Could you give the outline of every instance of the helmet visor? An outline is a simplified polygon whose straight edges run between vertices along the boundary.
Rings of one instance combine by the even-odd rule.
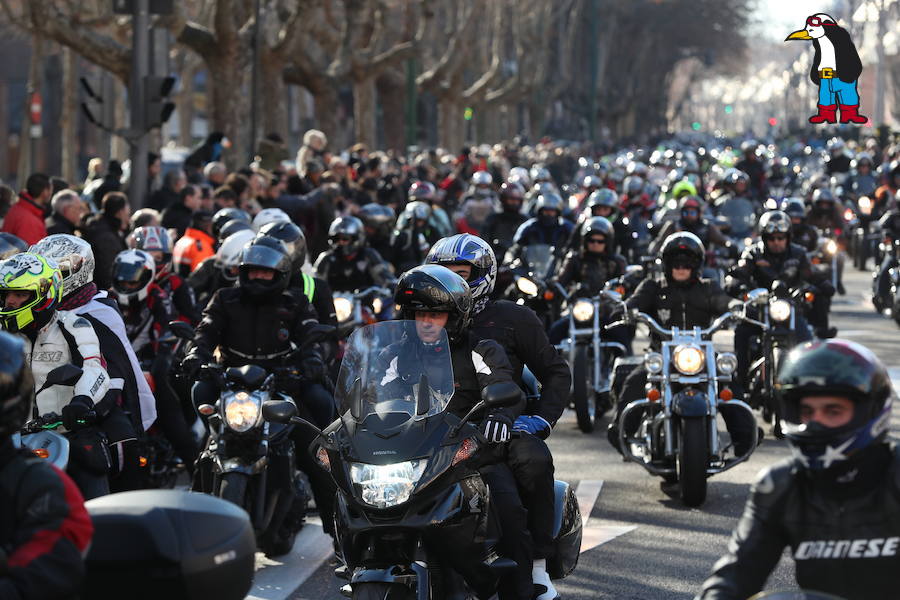
[[[243,250],[241,258],[240,266],[250,268],[266,268],[281,272],[285,270],[287,257],[284,253],[273,248],[261,245],[251,245]]]

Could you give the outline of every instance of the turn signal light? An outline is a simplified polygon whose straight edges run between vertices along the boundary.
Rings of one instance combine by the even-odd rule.
[[[821,261],[819,257],[814,257],[811,262],[813,263],[811,264],[820,264],[821,262]]]
[[[476,441],[472,438],[467,438],[462,441],[453,458],[451,464],[453,466],[471,457],[476,451],[478,446]]]
[[[647,399],[651,402],[655,402],[659,400],[661,396],[660,391],[656,388],[650,388],[647,392]]]
[[[812,292],[805,292],[804,297],[806,302],[811,303],[813,302],[815,298],[815,294]]]
[[[45,448],[38,448],[33,450],[33,453],[38,457],[44,459],[48,459],[49,457],[49,451]]]
[[[727,402],[733,399],[733,393],[731,389],[726,387],[719,391],[719,398],[724,401]]]
[[[317,450],[315,456],[316,460],[323,469],[330,472],[331,469],[330,464],[330,460],[327,452],[324,447],[320,446]]]
[[[215,411],[215,407],[210,404],[203,404],[198,406],[197,410],[201,415],[208,416],[212,415]]]
[[[139,465],[142,469],[148,465],[148,458],[144,456],[140,456],[139,459]]]
[[[626,292],[625,287],[621,285],[616,287],[615,291],[621,295],[624,296],[625,292]]]
[[[554,292],[550,290],[546,290],[543,295],[543,299],[548,301],[553,300],[554,296]]]

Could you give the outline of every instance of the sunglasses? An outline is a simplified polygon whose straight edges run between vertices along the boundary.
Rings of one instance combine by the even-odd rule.
[[[819,17],[813,16],[807,17],[806,24],[808,25],[816,27],[820,26],[827,25],[835,26],[836,24],[832,22],[828,21],[824,21]]]
[[[769,239],[773,241],[786,241],[788,237],[784,234],[774,234],[769,236]]]
[[[685,209],[683,210],[682,211],[682,215],[687,216],[698,216],[700,212],[696,209]]]
[[[586,241],[588,245],[605,245],[606,241],[605,239],[595,238],[590,238]]]

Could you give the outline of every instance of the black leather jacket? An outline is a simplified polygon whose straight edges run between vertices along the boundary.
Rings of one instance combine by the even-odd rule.
[[[389,264],[372,248],[363,248],[351,259],[340,256],[332,249],[323,252],[316,261],[315,266],[316,276],[326,281],[334,291],[352,292],[374,286],[388,287],[393,284],[394,280]]]
[[[729,273],[730,279],[726,286],[726,291],[735,297],[747,289],[760,288],[770,289],[774,280],[781,280],[793,289],[805,283],[815,286],[821,291],[826,293],[830,289],[832,293],[831,284],[820,275],[813,272],[805,251],[801,246],[791,243],[783,254],[773,254],[766,250],[764,241],[760,241],[746,248],[738,263]]]
[[[898,598],[897,572],[900,565],[900,457],[897,450],[881,444],[864,464],[869,473],[862,472],[858,477],[865,481],[843,484],[854,488],[840,494],[833,484],[827,485],[813,479],[793,460],[785,460],[763,470],[753,486],[743,514],[732,536],[726,555],[717,562],[696,600],[743,600],[759,591],[781,557],[785,547],[790,546],[796,566],[796,579],[800,588],[818,590],[852,600],[887,600]]]
[[[649,315],[665,327],[691,328],[697,326],[703,328],[708,327],[713,320],[729,310],[729,304],[735,300],[727,295],[715,282],[703,279],[684,285],[671,284],[663,278],[650,277],[641,282],[625,304],[630,309],[636,309]]]
[[[625,273],[626,261],[622,256],[616,254],[610,255],[592,255],[587,252],[583,255],[573,250],[567,254],[558,272],[557,281],[568,290],[575,283],[579,284],[578,296],[594,296],[600,292],[606,282]]]
[[[488,216],[482,229],[482,233],[481,237],[490,244],[494,251],[495,255],[502,258],[505,253],[512,245],[515,234],[519,227],[527,220],[526,216],[520,213],[503,211],[492,214]]]

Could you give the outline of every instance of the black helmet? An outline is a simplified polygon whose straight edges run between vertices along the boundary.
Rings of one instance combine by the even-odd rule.
[[[356,217],[350,216],[345,217],[339,217],[332,222],[329,228],[328,237],[331,247],[335,249],[338,254],[348,255],[352,255],[359,251],[365,241],[365,234],[362,221]],[[338,238],[349,239],[349,244],[340,246],[337,242]]]
[[[828,203],[833,205],[835,201],[835,197],[833,193],[830,189],[826,188],[819,188],[814,191],[812,195],[811,201],[814,207],[820,203]]]
[[[239,287],[254,298],[270,298],[281,294],[289,286],[291,271],[291,260],[286,246],[281,240],[270,236],[260,236],[245,246],[241,253],[239,268]],[[276,273],[272,280],[249,279],[249,271],[255,268],[270,269]]]
[[[802,199],[794,197],[786,198],[781,202],[781,211],[785,213],[790,219],[797,218],[804,219],[806,215],[806,208]]]
[[[217,240],[221,243],[233,234],[243,230],[252,230],[251,223],[238,219],[230,220],[222,226],[217,235]]]
[[[889,428],[894,391],[887,370],[875,355],[862,345],[841,338],[807,343],[792,350],[785,359],[776,378],[775,391],[782,410],[782,428],[797,458],[810,470],[822,470],[842,461],[851,460],[868,446],[884,442]],[[816,422],[802,423],[799,400],[812,395],[846,397],[854,403],[854,415],[848,423],[839,427],[830,428]]]
[[[292,263],[292,275],[298,275],[302,268],[306,259],[307,251],[307,246],[304,234],[301,228],[292,222],[273,222],[263,226],[260,230],[257,237],[270,236],[282,241],[285,245]]]
[[[29,245],[23,240],[14,234],[6,232],[0,232],[0,260],[4,260],[16,254],[28,251]]]
[[[659,254],[662,261],[666,279],[672,281],[672,269],[675,264],[681,262],[686,262],[692,267],[692,279],[699,278],[702,265],[705,258],[705,248],[701,240],[691,232],[678,232],[667,236],[660,249]]]
[[[417,311],[448,312],[448,320],[445,328],[451,341],[456,341],[468,327],[472,303],[471,292],[468,283],[460,276],[445,267],[434,264],[426,264],[409,270],[400,276],[395,293],[395,303],[399,306],[402,319],[413,320]]]
[[[588,198],[586,205],[586,207],[590,209],[592,215],[594,207],[606,206],[612,208],[613,212],[610,216],[616,214],[618,210],[619,198],[614,190],[607,188],[601,188],[592,193]]]
[[[585,221],[581,226],[580,231],[582,243],[582,251],[587,253],[587,241],[591,235],[596,234],[605,236],[606,243],[603,250],[600,254],[604,254],[609,255],[614,244],[615,231],[613,225],[605,217],[592,217]]]
[[[388,237],[394,226],[396,219],[395,211],[391,207],[375,203],[369,203],[362,207],[357,214],[357,217],[363,222],[365,226],[373,229],[375,233],[381,237]]]
[[[34,389],[34,383],[31,369],[26,361],[23,339],[0,330],[0,440],[9,437],[20,429],[31,415]]]
[[[223,227],[228,223],[235,220],[246,222],[249,226],[251,222],[249,214],[242,210],[234,207],[227,207],[219,210],[212,216],[212,228],[213,234],[216,238],[220,238],[219,234]]]
[[[787,214],[778,210],[774,210],[764,213],[760,218],[758,224],[758,231],[764,241],[772,235],[778,233],[782,233],[787,235],[790,243],[791,221]]]

